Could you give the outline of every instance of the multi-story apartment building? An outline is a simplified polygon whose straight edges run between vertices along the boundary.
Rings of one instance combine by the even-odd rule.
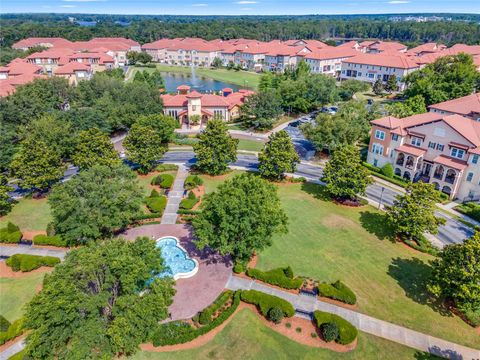
[[[43,71],[42,67],[30,63],[23,59],[15,59],[6,66],[0,66],[0,97],[7,96],[14,92],[17,86],[25,84],[32,81],[37,78],[46,77],[42,75]]]
[[[85,80],[89,80],[94,72],[91,65],[79,62],[73,61],[65,65],[58,67],[55,71],[54,75],[60,77],[66,78],[71,85],[77,85],[80,81]]]
[[[333,76],[339,76],[341,71],[342,62],[359,54],[358,51],[348,47],[328,47],[305,54],[298,55],[299,58],[303,58],[310,68],[313,73],[318,73],[327,74]]]
[[[396,42],[387,42],[376,40],[371,41],[364,41],[359,44],[359,48],[361,52],[374,54],[383,53],[390,53],[394,54],[399,52],[402,53],[407,51],[407,46],[403,44]]]
[[[448,108],[455,111],[459,98],[449,104],[445,103],[433,105],[430,112],[400,119],[390,116],[372,121],[372,130],[368,153],[367,161],[374,166],[382,167],[389,162],[393,167],[395,174],[409,180],[426,182],[434,184],[435,188],[447,194],[452,198],[463,200],[478,198],[480,194],[480,122],[450,111],[443,113],[437,109]],[[466,111],[462,109],[461,112],[477,114],[476,110]],[[463,98],[466,105],[472,100],[470,96],[470,100]]]
[[[222,89],[222,95],[210,94],[203,94],[196,91],[190,91],[190,87],[186,85],[182,85],[177,88],[178,94],[173,95],[169,94],[161,95],[164,106],[164,114],[177,118],[182,126],[191,126],[195,123],[193,119],[199,120],[194,126],[202,127],[210,120],[214,118],[220,118],[227,122],[232,121],[240,115],[240,107],[244,102],[246,97],[254,93],[252,91],[242,90],[235,92],[229,88]]]
[[[400,90],[403,90],[405,86],[402,80],[403,77],[414,71],[419,69],[420,67],[416,62],[409,57],[401,54],[390,54],[386,55],[382,54],[361,54],[342,61],[340,79],[354,79],[367,82],[373,84],[378,79],[385,83],[391,75],[396,76],[398,86]]]
[[[480,93],[476,93],[471,95],[456,99],[447,101],[441,103],[435,104],[429,106],[429,111],[433,112],[447,115],[456,114],[464,116],[476,121],[480,121]]]

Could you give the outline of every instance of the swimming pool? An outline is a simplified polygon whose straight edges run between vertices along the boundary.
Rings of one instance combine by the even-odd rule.
[[[188,278],[194,276],[198,270],[198,264],[197,260],[190,258],[185,250],[179,243],[178,239],[172,236],[164,237],[157,240],[157,247],[161,249],[162,255],[167,269],[157,276],[162,277],[171,277],[175,280],[182,278]]]

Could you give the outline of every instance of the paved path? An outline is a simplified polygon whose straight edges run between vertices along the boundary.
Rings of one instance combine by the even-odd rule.
[[[43,256],[52,256],[57,257],[63,260],[68,250],[54,249],[35,247],[27,245],[0,245],[0,257],[9,257],[16,254],[25,254]]]
[[[188,171],[183,164],[179,166],[175,180],[171,189],[168,195],[168,201],[163,215],[161,220],[161,224],[175,224],[177,217],[177,212],[179,208],[180,203],[183,197],[184,187],[184,182],[188,175]]]
[[[480,351],[450,342],[381,320],[372,317],[361,313],[328,303],[319,300],[315,297],[304,295],[297,295],[268,286],[249,279],[242,278],[232,275],[227,284],[227,288],[233,290],[243,289],[260,291],[280,297],[292,303],[295,309],[310,312],[317,310],[323,311],[339,315],[349,321],[361,331],[402,344],[415,349],[427,352],[450,359],[476,360],[480,358]]]
[[[0,352],[0,360],[6,360],[13,355],[21,351],[25,348],[25,344],[24,340],[22,340],[16,342],[7,348]]]

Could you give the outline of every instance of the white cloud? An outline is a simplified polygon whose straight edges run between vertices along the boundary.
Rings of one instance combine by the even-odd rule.
[[[256,4],[259,2],[255,1],[237,1],[236,4],[243,4],[241,5],[248,4]]]
[[[405,4],[410,3],[410,1],[402,0],[391,0],[393,1],[389,1],[388,4]]]
[[[205,3],[198,3],[196,4],[192,4],[193,7],[206,7],[209,5]]]

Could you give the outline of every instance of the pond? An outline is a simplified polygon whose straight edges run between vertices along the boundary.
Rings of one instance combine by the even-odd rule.
[[[206,92],[215,91],[220,91],[224,88],[228,87],[236,91],[240,88],[236,85],[221,81],[219,81],[204,77],[201,77],[195,74],[195,72],[189,73],[165,72],[160,72],[165,82],[167,92],[176,92],[177,87],[181,85],[189,85],[192,89],[202,93]]]

